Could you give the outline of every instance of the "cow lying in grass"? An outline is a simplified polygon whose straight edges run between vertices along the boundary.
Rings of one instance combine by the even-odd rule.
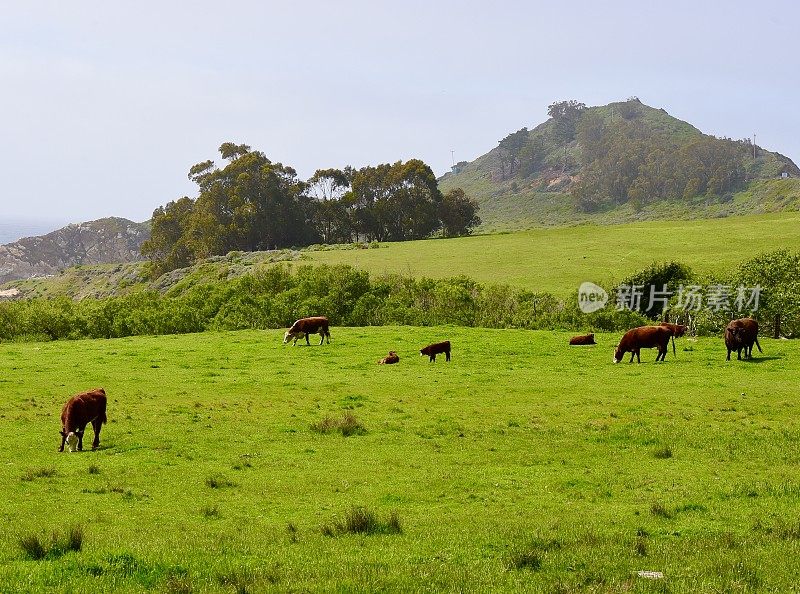
[[[389,351],[388,356],[384,357],[377,362],[380,364],[394,364],[399,363],[399,357],[395,351]]]
[[[590,333],[585,335],[580,335],[572,337],[569,342],[570,345],[595,345],[594,334]]]
[[[310,345],[309,338],[309,334],[320,334],[321,338],[320,344],[321,346],[327,337],[328,344],[330,343],[329,322],[327,317],[318,316],[298,319],[285,334],[283,344],[287,344],[292,338],[294,339],[293,346],[296,345],[297,340],[305,337],[308,346]]]
[[[62,428],[61,433],[62,439],[59,451],[63,453],[65,442],[71,452],[82,450],[82,439],[87,424],[91,423],[94,431],[94,438],[91,449],[96,449],[99,445],[99,435],[103,423],[107,423],[106,410],[107,402],[106,393],[102,387],[94,390],[72,396],[63,407],[61,415]]]
[[[614,363],[619,363],[627,352],[631,352],[631,357],[629,362],[632,362],[635,354],[638,363],[640,363],[640,348],[658,348],[658,352],[656,361],[663,361],[667,353],[669,342],[673,332],[668,328],[660,326],[645,326],[632,329],[625,333],[616,349],[614,356]]]
[[[442,354],[443,352],[446,356],[446,361],[450,361],[451,346],[449,341],[443,341],[443,342],[431,344],[421,349],[419,354],[429,356],[429,362],[435,362],[437,354]]]

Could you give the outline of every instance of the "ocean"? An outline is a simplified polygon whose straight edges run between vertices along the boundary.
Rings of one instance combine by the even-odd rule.
[[[12,219],[0,219],[0,245],[12,243],[24,237],[38,236],[43,235],[61,228],[67,225],[62,221],[26,219]]]

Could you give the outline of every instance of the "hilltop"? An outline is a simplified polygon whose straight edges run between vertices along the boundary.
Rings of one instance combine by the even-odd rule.
[[[507,135],[490,151],[471,162],[461,161],[439,180],[443,192],[459,186],[478,202],[484,231],[592,221],[602,224],[668,218],[703,218],[793,210],[800,206],[800,170],[791,159],[743,140],[720,139],[703,133],[691,124],[635,99],[588,108],[574,101],[552,104],[550,118],[530,130],[526,127]]]

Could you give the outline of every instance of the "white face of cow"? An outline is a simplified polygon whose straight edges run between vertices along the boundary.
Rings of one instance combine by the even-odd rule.
[[[68,447],[69,452],[76,452],[78,445],[78,440],[79,442],[78,435],[74,432],[70,432],[66,438],[66,444]]]
[[[292,336],[290,332],[288,331],[284,334],[283,344],[287,344],[291,338]]]

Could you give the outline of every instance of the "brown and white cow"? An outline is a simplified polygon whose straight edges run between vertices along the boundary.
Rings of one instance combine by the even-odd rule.
[[[308,346],[310,345],[309,338],[309,334],[320,334],[321,338],[320,344],[321,346],[327,337],[328,344],[330,343],[329,322],[327,317],[320,316],[297,319],[284,336],[283,344],[287,344],[292,338],[294,339],[293,346],[296,345],[297,340],[305,337]]]
[[[742,350],[744,350],[744,359],[752,358],[752,348],[754,343],[758,348],[759,352],[763,352],[758,341],[758,324],[756,320],[749,318],[741,318],[743,319],[732,320],[727,326],[725,330],[724,339],[727,350],[727,356],[726,360],[730,360],[731,351],[737,351],[737,359],[742,360]]]
[[[443,341],[443,342],[431,344],[421,349],[419,354],[429,356],[429,362],[435,362],[437,354],[442,354],[443,352],[446,356],[446,361],[450,361],[451,345],[449,341]]]
[[[388,355],[384,357],[377,362],[380,364],[394,364],[399,363],[399,357],[395,351],[389,351]]]
[[[633,362],[634,354],[640,364],[640,348],[658,348],[658,352],[656,361],[663,361],[667,353],[670,338],[673,332],[668,328],[660,326],[644,326],[631,329],[625,333],[616,349],[613,359],[614,363],[619,363],[627,352],[631,352],[631,358],[629,362]]]
[[[570,339],[569,344],[572,345],[596,345],[593,332],[588,334],[575,336]]]
[[[87,424],[91,423],[94,431],[94,438],[91,449],[96,449],[99,445],[99,435],[103,423],[107,423],[106,409],[107,405],[107,397],[103,388],[98,388],[93,390],[75,395],[68,400],[63,407],[61,415],[62,428],[61,433],[62,439],[59,451],[63,453],[65,442],[71,452],[82,450],[82,439]]]

